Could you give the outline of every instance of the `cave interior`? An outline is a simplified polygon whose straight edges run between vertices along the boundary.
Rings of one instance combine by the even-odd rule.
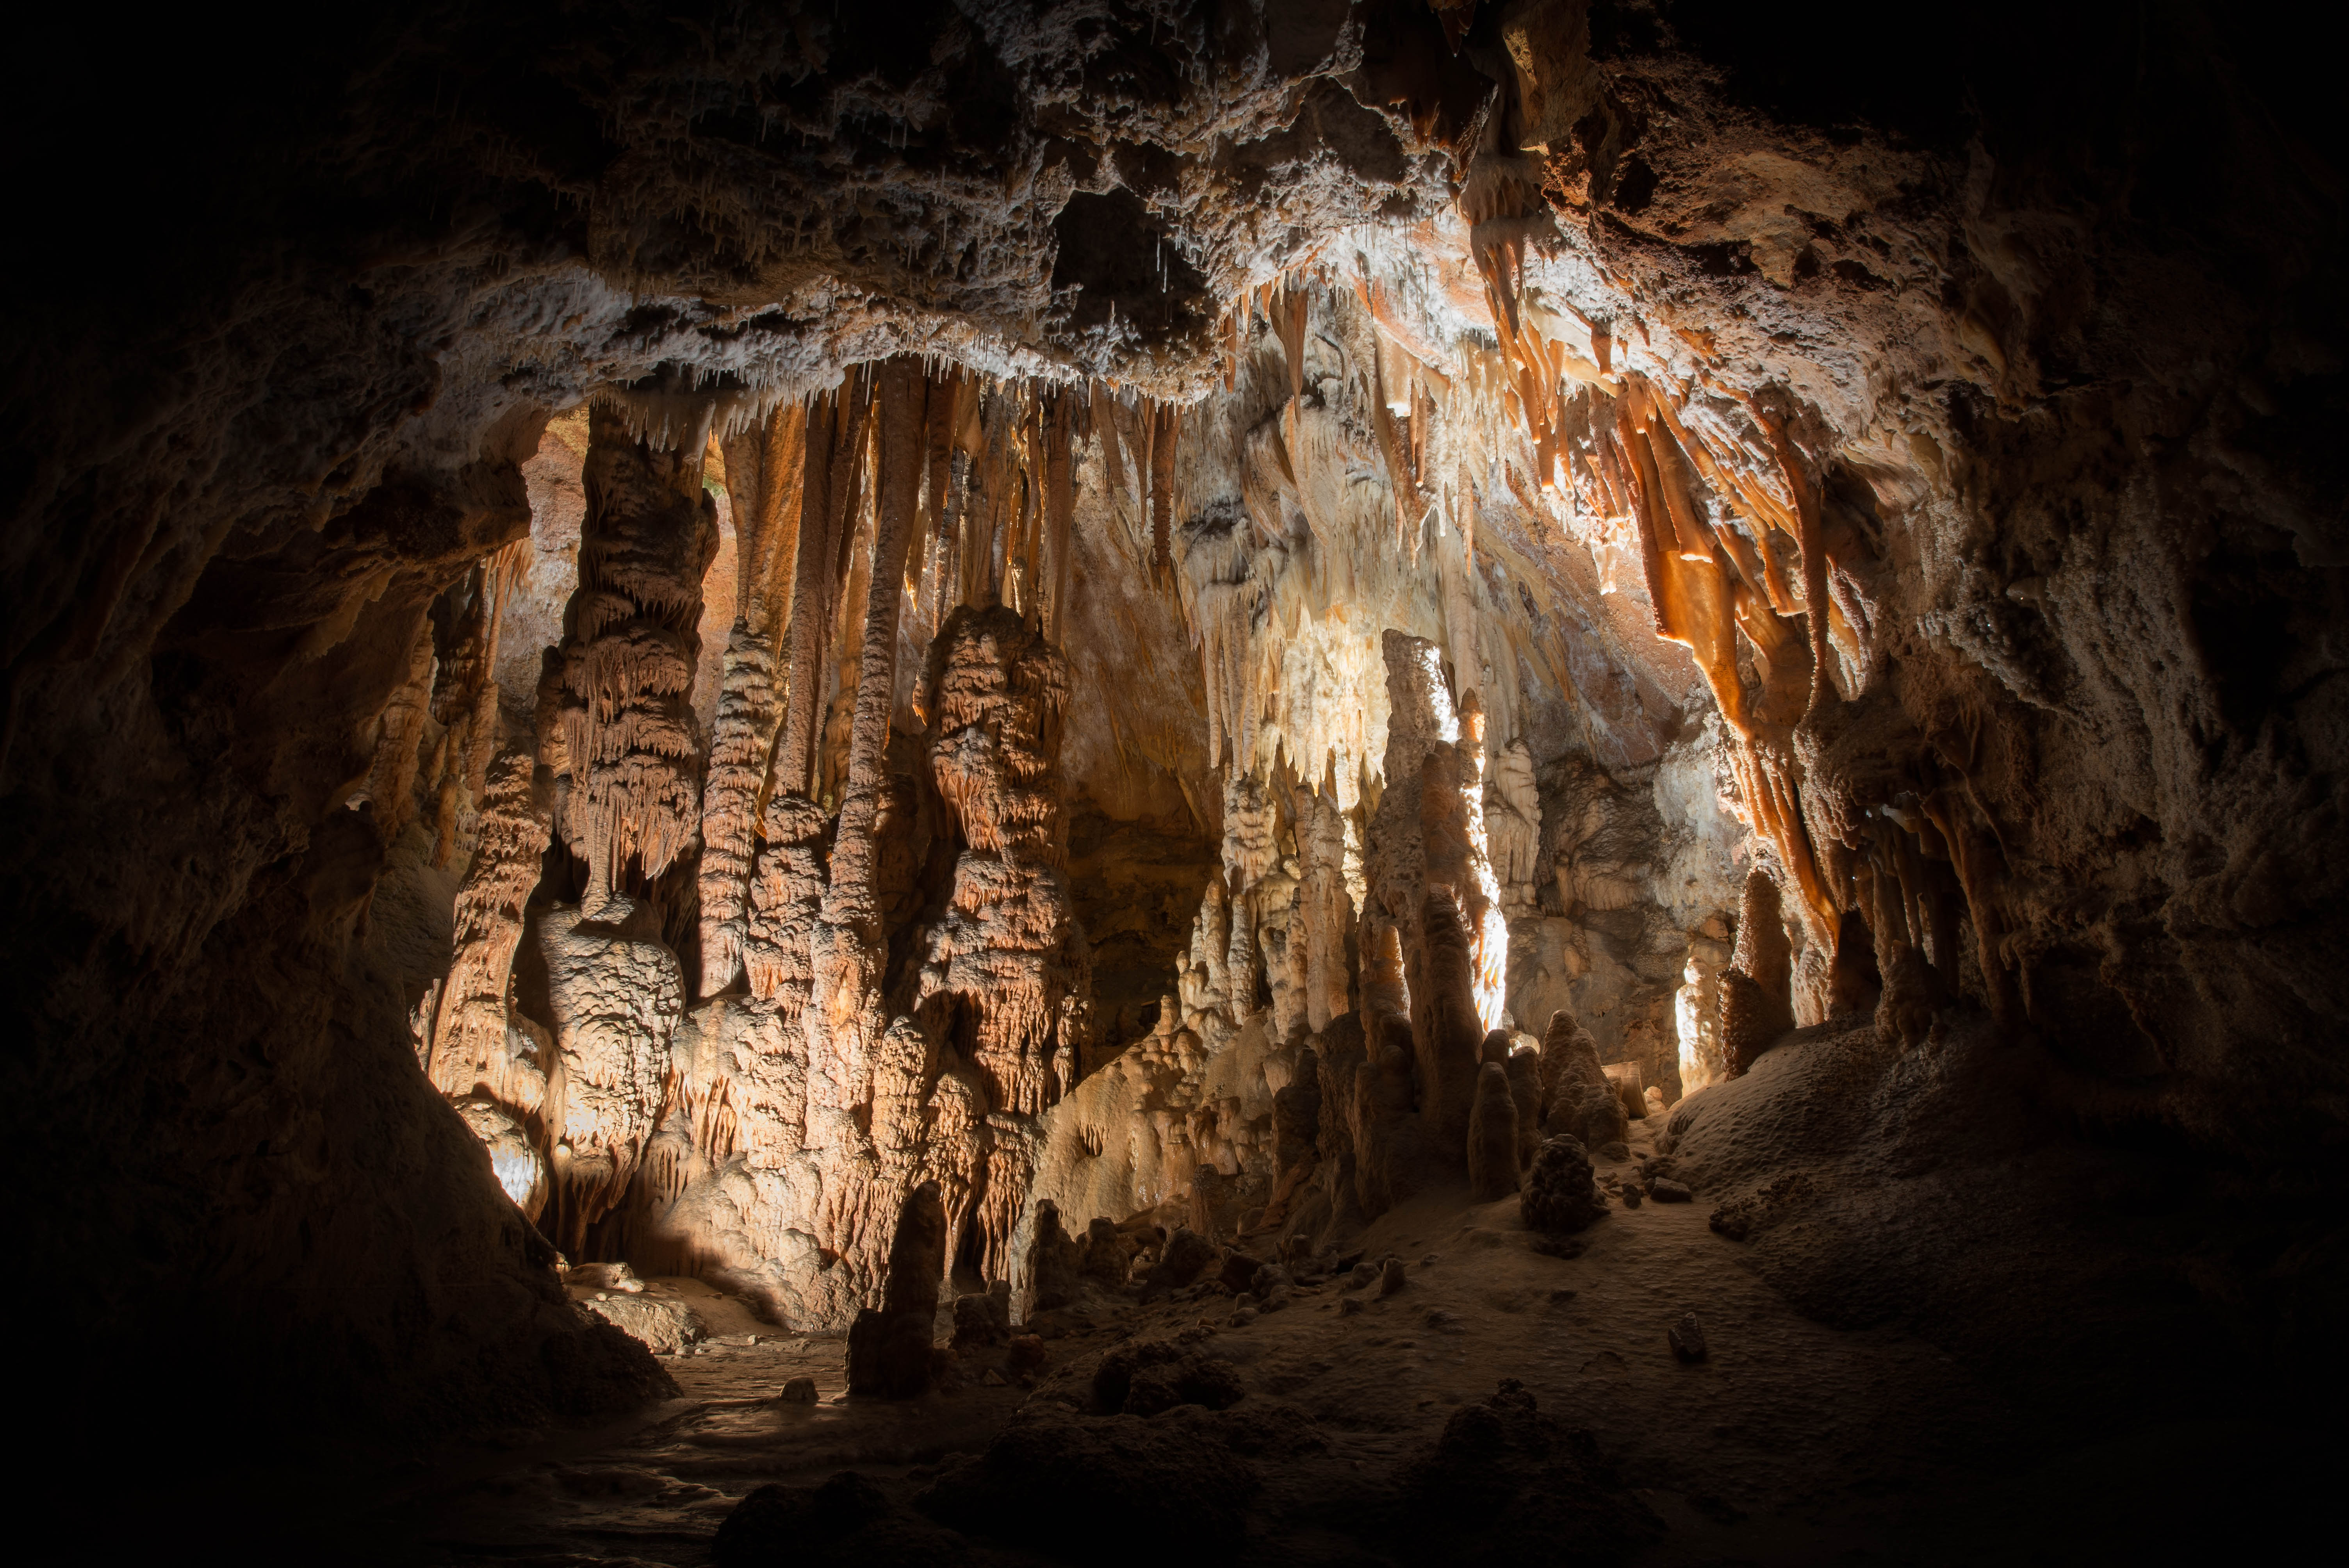
[[[2337,1484],[2349,1280],[2349,476],[2338,87],[2294,24],[2185,1],[1906,12],[1845,3],[1771,15],[1722,0],[1089,0],[361,5],[287,26],[188,13],[103,40],[82,15],[33,25],[6,155],[26,228],[8,264],[0,773],[14,1184],[48,1325],[24,1408],[56,1435],[38,1473],[103,1499],[109,1531],[381,1563],[1751,1563],[2125,1561],[2288,1542]]]

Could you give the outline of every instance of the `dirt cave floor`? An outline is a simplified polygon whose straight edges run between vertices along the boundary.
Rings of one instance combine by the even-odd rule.
[[[1001,1377],[1002,1349],[973,1353],[961,1388],[904,1403],[847,1396],[843,1342],[780,1332],[697,1281],[647,1281],[650,1291],[690,1297],[709,1337],[663,1359],[682,1396],[604,1429],[413,1459],[322,1512],[302,1532],[319,1562],[596,1564],[709,1563],[715,1532],[748,1491],[769,1481],[806,1487],[854,1470],[902,1505],[959,1457],[981,1452],[1028,1401],[1086,1388],[1103,1353],[1120,1342],[1213,1328],[1207,1349],[1238,1367],[1249,1398],[1293,1405],[1327,1438],[1319,1461],[1376,1478],[1429,1447],[1458,1408],[1518,1378],[1547,1414],[1582,1429],[1661,1527],[1633,1561],[1651,1564],[2162,1561],[2192,1538],[2249,1545],[2288,1527],[2271,1500],[2321,1497],[2337,1463],[2299,1433],[2241,1420],[2175,1423],[2080,1447],[1924,1340],[1895,1327],[1840,1331],[1803,1317],[1754,1273],[1745,1249],[1708,1228],[1708,1202],[1614,1203],[1571,1259],[1537,1251],[1512,1198],[1478,1206],[1454,1189],[1428,1192],[1376,1221],[1363,1239],[1367,1256],[1406,1259],[1406,1284],[1385,1297],[1335,1276],[1241,1326],[1211,1281],[1150,1306],[1090,1296],[1094,1326],[1053,1337],[1030,1387]],[[1295,1541],[1265,1541],[1252,1517],[1247,1563],[1299,1561]],[[1692,1312],[1703,1334],[1703,1360],[1676,1355],[1667,1330]],[[1630,1161],[1601,1165],[1600,1175],[1630,1176],[1651,1148],[1647,1124],[1633,1122]],[[787,1381],[812,1377],[817,1403],[784,1402]],[[972,1562],[1043,1563],[1050,1558],[980,1549]],[[1351,1547],[1310,1561],[1375,1562]]]

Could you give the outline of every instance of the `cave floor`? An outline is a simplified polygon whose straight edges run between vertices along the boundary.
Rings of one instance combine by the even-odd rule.
[[[1404,1289],[1346,1315],[1338,1282],[1301,1288],[1288,1307],[1236,1328],[1220,1292],[1144,1308],[1097,1299],[1098,1329],[1053,1340],[1036,1391],[971,1378],[961,1390],[905,1403],[846,1398],[843,1344],[774,1333],[725,1333],[693,1353],[664,1358],[683,1395],[623,1423],[417,1460],[357,1516],[320,1522],[317,1546],[345,1560],[411,1563],[689,1563],[708,1562],[710,1535],[745,1491],[770,1480],[805,1485],[853,1468],[903,1498],[920,1491],[944,1456],[979,1451],[1026,1399],[1087,1384],[1097,1355],[1123,1335],[1163,1336],[1207,1321],[1254,1395],[1291,1400],[1323,1428],[1336,1457],[1379,1472],[1432,1440],[1454,1408],[1517,1377],[1552,1411],[1586,1429],[1668,1528],[1644,1563],[1954,1563],[2099,1560],[2137,1540],[2148,1550],[2196,1530],[2261,1532],[2226,1500],[2277,1486],[2295,1466],[2289,1435],[2233,1422],[2161,1428],[2064,1450],[2028,1408],[1900,1328],[1840,1331],[1804,1318],[1746,1266],[1742,1247],[1710,1232],[1705,1202],[1615,1207],[1570,1261],[1532,1251],[1513,1198],[1478,1207],[1460,1190],[1428,1193],[1380,1219],[1363,1239],[1372,1258],[1396,1252],[1410,1264]],[[1695,1365],[1676,1357],[1665,1332],[1686,1311],[1698,1315],[1709,1354]],[[785,1380],[812,1376],[819,1404],[777,1402]]]

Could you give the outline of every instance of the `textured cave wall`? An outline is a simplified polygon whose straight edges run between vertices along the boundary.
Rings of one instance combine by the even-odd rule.
[[[1839,909],[1946,926],[1945,986],[2060,1064],[2042,1090],[2075,1116],[2273,1156],[2338,1130],[2343,710],[2339,201],[2312,50],[2189,6],[1782,27],[1717,5],[1483,6],[1457,56],[1431,15],[1393,4],[1089,8],[805,16],[718,9],[688,26],[663,8],[339,11],[265,46],[196,18],[115,43],[116,111],[94,126],[71,72],[29,86],[8,148],[27,211],[74,214],[72,234],[9,258],[0,842],[12,1009],[8,1144],[45,1191],[22,1241],[32,1256],[109,1258],[98,1313],[130,1344],[192,1314],[241,1379],[205,1410],[306,1408],[321,1393],[426,1431],[576,1408],[648,1387],[649,1369],[567,1315],[466,1126],[415,1068],[409,1008],[440,971],[363,939],[383,857],[440,858],[440,806],[487,789],[479,686],[435,687],[465,643],[461,586],[523,535],[545,417],[668,366],[750,411],[898,348],[943,352],[984,373],[1108,372],[1162,394],[1209,389],[1222,302],[1373,222],[1427,257],[1428,321],[1499,326],[1473,261],[1500,244],[1529,311],[1572,297],[1588,319],[1552,336],[1581,361],[1769,412],[1810,490],[1834,626],[1804,627],[1827,691],[1775,744]],[[1538,919],[1607,910],[1622,866],[1666,890],[1705,799],[1689,727],[1721,690],[1642,619],[1635,540],[1481,490],[1477,539],[1507,578],[1440,577],[1427,630],[1450,637],[1454,604],[1507,590],[1571,675],[1522,711],[1546,844],[1587,795],[1555,763],[1585,753],[1654,840],[1552,869]],[[1116,820],[1174,816],[1230,842],[1206,688],[1166,678],[1120,767],[1092,725],[1073,727],[1069,766]],[[1646,920],[1613,951],[1625,1018],[1659,1033],[1671,949]],[[1119,525],[1144,540],[1246,514],[1147,518],[1136,471]],[[1796,1000],[1831,1006],[1838,976],[1792,954]],[[1253,1088],[1202,1134],[1257,1143]],[[1185,636],[1163,603],[1129,634],[1157,655]],[[1243,438],[1301,370],[1278,352]],[[1374,428],[1358,438],[1390,475],[1413,459]],[[1072,690],[1121,678],[1077,649]],[[1886,891],[1929,860],[1936,893]],[[1769,689],[1748,651],[1733,685]]]

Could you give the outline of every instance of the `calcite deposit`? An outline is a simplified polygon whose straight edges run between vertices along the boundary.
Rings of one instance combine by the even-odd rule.
[[[25,281],[11,287],[0,596],[0,833],[27,1256],[85,1261],[119,1381],[58,1407],[156,1406],[395,1447],[605,1414],[658,1394],[692,1337],[632,1309],[584,1316],[556,1268],[625,1267],[725,1294],[793,1336],[848,1335],[860,1393],[951,1391],[947,1332],[1022,1378],[1097,1315],[1219,1300],[1215,1322],[1297,1315],[1362,1234],[1451,1207],[1558,1262],[1610,1202],[1722,1195],[1723,1225],[1822,1320],[1965,1326],[1979,1231],[1910,1188],[2061,1144],[2106,1181],[2044,1164],[2052,1257],[2261,1360],[2265,1386],[2339,1286],[2326,1200],[2349,1094],[2342,1037],[2349,750],[2338,428],[2342,204],[2323,86],[2216,8],[1768,19],[1682,0],[1157,0],[1019,6],[459,7],[315,18],[280,60],[143,32],[108,54],[109,152],[57,86],[27,85]],[[1020,1428],[938,1490],[959,1530],[1038,1453],[1124,1464],[1092,1421],[1178,1421],[1238,1386],[1190,1348],[1135,1368],[1131,1399]],[[2225,1182],[2300,1211],[2147,1283],[2115,1228],[2199,1209]],[[1414,1498],[1479,1441],[1516,1446],[1495,1475],[1598,1476],[1511,1388],[1455,1416]],[[1254,1425],[1217,1406],[1175,1446],[1238,1487]],[[851,1484],[762,1504],[936,1535]],[[1402,1256],[1358,1259],[1404,1308],[1418,1277]],[[1740,1364],[1713,1317],[1692,1378]]]

